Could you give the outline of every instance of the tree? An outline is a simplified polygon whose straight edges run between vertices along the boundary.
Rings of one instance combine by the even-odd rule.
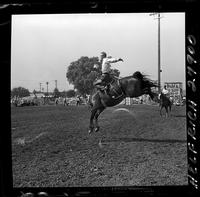
[[[38,92],[34,89],[33,92],[34,95]]]
[[[58,89],[59,88],[55,88],[53,92],[54,97],[57,97],[55,98],[60,97],[61,94],[60,93]]]
[[[62,97],[66,97],[67,95],[65,90],[61,92],[60,93],[61,98]]]
[[[66,92],[66,96],[69,97],[74,97],[76,93],[74,90],[69,90],[67,91]]]
[[[11,95],[12,97],[16,96],[19,97],[17,96],[22,97],[30,96],[30,93],[28,89],[21,87],[15,87],[17,88],[13,88],[11,91]]]
[[[91,92],[94,88],[93,84],[96,79],[100,77],[101,73],[101,67],[98,57],[94,57],[90,58],[86,57],[82,57],[76,61],[72,62],[69,66],[67,71],[66,76],[70,84],[73,84],[75,89],[77,89],[78,92],[83,95],[88,94],[92,93]],[[116,69],[112,69],[113,73],[115,76],[119,76],[120,72]]]

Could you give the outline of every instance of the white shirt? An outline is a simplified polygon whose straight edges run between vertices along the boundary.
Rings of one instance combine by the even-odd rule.
[[[102,73],[110,73],[111,69],[111,67],[110,63],[114,63],[120,61],[118,59],[110,57],[105,57],[107,58],[103,58],[102,65]]]
[[[169,91],[165,89],[164,90],[163,88],[162,93],[166,95],[167,93],[168,95]]]

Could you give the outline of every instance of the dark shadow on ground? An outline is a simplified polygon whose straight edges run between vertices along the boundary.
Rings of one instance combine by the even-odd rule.
[[[108,139],[103,142],[152,142],[163,143],[161,142],[166,143],[186,143],[187,140],[170,139],[154,139],[138,138],[130,138],[126,137],[128,138],[118,138]]]
[[[172,117],[180,117],[185,118],[187,116],[185,114],[181,114],[175,115],[171,114]]]

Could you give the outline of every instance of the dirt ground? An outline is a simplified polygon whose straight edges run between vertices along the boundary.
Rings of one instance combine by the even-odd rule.
[[[12,107],[11,112],[12,141],[13,181],[14,187],[57,187],[82,186],[86,187],[91,186],[140,186],[187,185],[187,155],[186,132],[186,115],[184,106],[173,106],[170,118],[160,117],[158,106],[143,105],[123,106],[108,108],[99,116],[100,132],[88,134],[88,128],[90,112],[86,106],[42,106]],[[122,107],[129,110],[115,110]]]

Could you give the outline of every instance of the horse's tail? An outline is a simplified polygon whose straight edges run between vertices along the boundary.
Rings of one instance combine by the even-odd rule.
[[[151,80],[146,77],[144,77],[142,81],[143,81],[143,88],[150,88],[154,87],[157,88],[158,86],[158,85],[155,81]]]
[[[160,103],[159,94],[158,94],[155,92],[150,92],[150,94],[149,94],[152,100],[157,103]]]
[[[142,84],[142,88],[145,93],[148,94],[149,94],[150,97],[154,102],[155,100],[158,96],[157,94],[152,92],[151,89],[151,88],[156,87],[157,89],[158,85],[158,84],[152,80],[147,77],[147,75],[145,75],[138,71],[136,71],[133,75],[133,77],[139,80],[141,80]]]

